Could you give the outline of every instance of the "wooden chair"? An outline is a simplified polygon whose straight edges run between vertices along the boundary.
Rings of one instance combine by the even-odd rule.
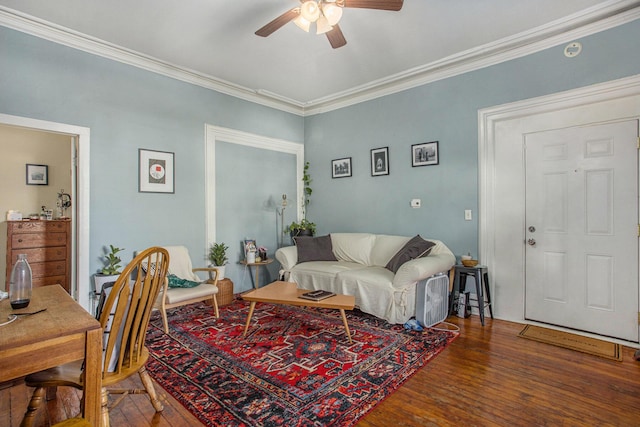
[[[86,420],[82,418],[72,418],[74,419],[69,419],[59,423],[58,423],[52,426],[54,427],[92,427],[92,425]]]
[[[216,295],[218,292],[217,284],[219,276],[219,272],[217,268],[194,268],[187,248],[184,246],[167,246],[163,248],[169,252],[170,260],[169,273],[173,274],[182,279],[200,283],[199,285],[191,288],[169,288],[166,282],[156,302],[155,308],[161,310],[165,333],[169,332],[166,310],[168,309],[203,301],[210,301],[214,309],[216,318],[219,318],[219,312]],[[197,276],[196,272],[209,272],[214,277],[209,279],[204,280]]]
[[[123,394],[111,406],[115,406],[128,394],[147,393],[156,412],[162,411],[163,407],[159,400],[150,377],[144,366],[150,354],[144,345],[149,320],[153,305],[166,278],[170,256],[166,250],[158,247],[152,247],[140,253],[126,266],[112,287],[105,289],[105,298],[100,300],[102,304],[99,320],[103,329],[102,401],[102,427],[109,427],[108,403],[109,393]],[[68,386],[83,389],[83,361],[81,360],[26,376],[25,381],[27,386],[36,388],[21,426],[28,427],[32,425],[38,408],[44,399],[47,387]],[[138,372],[145,390],[106,389]],[[153,266],[146,274],[143,269],[142,265]]]

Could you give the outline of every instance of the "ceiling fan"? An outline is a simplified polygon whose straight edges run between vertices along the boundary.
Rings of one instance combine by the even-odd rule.
[[[326,34],[331,46],[335,49],[346,45],[346,40],[338,24],[341,17],[343,8],[362,8],[395,11],[399,11],[403,5],[403,0],[300,0],[301,4],[300,6],[287,11],[256,31],[255,34],[262,37],[267,37],[286,24],[291,21],[305,31],[309,31],[311,23],[316,22],[317,34]]]

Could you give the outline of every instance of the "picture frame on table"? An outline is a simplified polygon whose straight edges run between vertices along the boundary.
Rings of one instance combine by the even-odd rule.
[[[415,144],[411,146],[412,167],[435,165],[439,164],[439,141],[426,142],[428,143]]]
[[[382,147],[382,148],[371,149],[371,176],[389,175],[389,152],[388,147]]]
[[[175,178],[174,159],[174,152],[168,152],[144,149],[139,149],[139,192],[158,193],[175,193],[174,176]]]
[[[353,158],[349,157],[344,158],[332,160],[332,178],[337,178],[352,177],[352,159]]]
[[[32,164],[26,164],[26,185],[48,185],[48,165]]]
[[[247,256],[250,252],[257,253],[257,248],[256,240],[254,239],[244,239],[244,248],[245,258],[246,260]]]

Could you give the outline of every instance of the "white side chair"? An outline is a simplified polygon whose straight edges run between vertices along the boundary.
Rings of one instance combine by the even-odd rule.
[[[218,292],[217,282],[219,277],[217,268],[193,268],[191,259],[188,250],[185,246],[164,246],[169,254],[169,273],[178,276],[179,278],[200,283],[199,285],[191,288],[169,288],[167,281],[159,294],[154,308],[160,310],[162,315],[165,333],[169,332],[166,310],[171,308],[209,300],[213,306],[215,311],[215,316],[219,318],[219,312],[216,295]],[[213,278],[204,280],[195,273],[200,271],[210,273]]]

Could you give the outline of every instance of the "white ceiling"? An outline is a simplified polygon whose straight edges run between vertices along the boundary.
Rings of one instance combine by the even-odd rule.
[[[400,12],[346,8],[340,24],[348,45],[338,49],[332,49],[325,36],[303,32],[291,22],[267,38],[255,36],[256,30],[282,13],[299,4],[297,0],[0,0],[0,25],[21,29],[37,25],[40,29],[26,31],[41,35],[46,27],[51,39],[61,39],[52,30],[76,38],[72,45],[79,45],[77,38],[110,49],[117,47],[120,55],[136,56],[135,62],[153,59],[156,65],[147,68],[181,69],[189,70],[194,79],[210,81],[211,85],[273,99],[301,110],[363,92],[385,90],[412,77],[438,72],[451,64],[507,52],[565,33],[640,6],[638,0],[406,0]]]

